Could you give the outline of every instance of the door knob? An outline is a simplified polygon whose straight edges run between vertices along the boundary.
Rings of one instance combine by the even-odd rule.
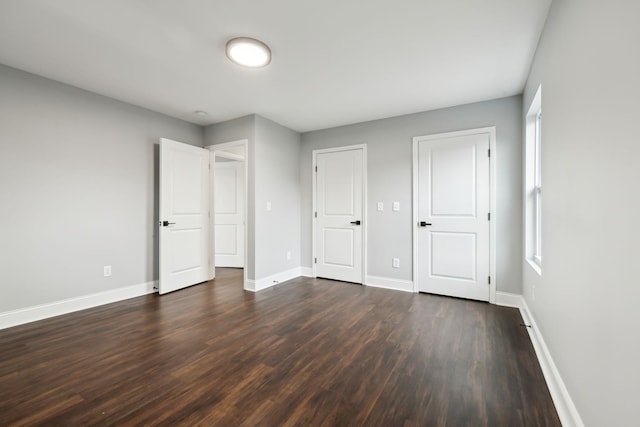
[[[359,220],[355,220],[357,221],[351,221],[350,224],[355,225],[361,225],[361,221]]]
[[[424,227],[433,225],[430,223],[425,222],[427,221],[420,221],[419,224],[420,227]]]
[[[162,221],[162,226],[166,227],[170,225],[174,225],[176,223],[167,221]]]

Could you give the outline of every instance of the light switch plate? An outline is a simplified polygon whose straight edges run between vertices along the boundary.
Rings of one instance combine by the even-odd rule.
[[[383,202],[378,202],[377,205],[377,211],[382,211],[384,210],[384,206]]]
[[[400,210],[400,206],[399,202],[393,202],[393,211],[398,211]]]

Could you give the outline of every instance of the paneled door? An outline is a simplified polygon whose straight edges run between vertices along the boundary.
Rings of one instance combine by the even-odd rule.
[[[314,217],[315,221],[315,251],[314,259],[316,276],[348,282],[363,283],[363,218],[364,168],[364,148],[349,149],[344,149],[315,151],[316,196]]]
[[[160,222],[159,293],[163,294],[209,280],[209,151],[201,148],[163,138],[160,143]]]
[[[214,187],[215,201],[214,205],[215,213],[215,266],[220,267],[234,267],[239,268],[244,267],[244,162],[240,161],[217,158],[215,165]]]
[[[490,180],[489,133],[478,133],[417,140],[418,173],[417,188],[418,195],[417,252],[418,290],[424,292],[485,301],[489,301],[490,243]]]

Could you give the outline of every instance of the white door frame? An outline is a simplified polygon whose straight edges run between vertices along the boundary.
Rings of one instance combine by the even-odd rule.
[[[243,139],[219,144],[211,145],[204,147],[211,151],[210,158],[210,183],[211,200],[210,217],[210,226],[213,234],[215,227],[215,187],[214,183],[215,169],[215,160],[216,156],[227,158],[231,158],[234,160],[244,160],[244,219],[244,257],[243,280],[243,288],[247,290],[247,275],[248,227],[248,164],[249,156],[247,139]],[[215,275],[215,235],[210,240],[210,263],[212,271],[210,274]],[[244,159],[230,153],[223,152],[230,148],[235,148],[240,146],[244,148]]]
[[[317,210],[316,201],[317,175],[316,170],[318,154],[331,153],[361,149],[363,154],[362,203],[362,285],[366,285],[367,257],[367,229],[368,225],[367,216],[367,144],[357,144],[355,145],[336,147],[325,149],[312,150],[312,214],[312,251],[311,255],[312,277],[317,277],[316,270],[316,264],[313,259],[317,258],[316,249],[316,233],[317,219],[314,214]]]
[[[419,136],[413,138],[413,231],[413,272],[414,292],[419,292],[419,285],[418,280],[419,274],[418,221],[420,221],[418,209],[418,147],[420,142],[439,139],[481,134],[488,134],[489,138],[490,160],[489,162],[490,186],[489,192],[490,196],[489,247],[490,267],[489,302],[495,305],[497,280],[496,247],[496,171],[496,128],[494,126],[481,128]]]

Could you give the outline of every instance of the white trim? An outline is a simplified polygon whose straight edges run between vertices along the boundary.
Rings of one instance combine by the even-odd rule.
[[[535,260],[530,259],[526,259],[527,262],[532,269],[540,276],[542,275],[540,264],[536,263]]]
[[[561,422],[563,426],[580,427],[584,427],[584,424],[563,381],[540,331],[534,318],[531,313],[524,297],[519,295],[502,292],[497,292],[496,299],[496,304],[503,306],[518,308],[525,324],[529,325],[532,327],[526,328],[533,346],[551,396]]]
[[[498,291],[497,290],[495,304],[501,306],[517,308],[521,309],[522,305],[522,295]]]
[[[308,277],[314,277],[313,272],[313,268],[311,267],[300,267],[301,271],[301,276]]]
[[[211,211],[215,212],[215,186],[213,181],[215,173],[215,158],[220,152],[225,153],[222,157],[227,157],[226,149],[241,146],[243,147],[244,155],[243,159],[244,163],[244,252],[243,285],[244,289],[248,289],[255,286],[255,281],[252,279],[250,284],[247,276],[248,266],[248,245],[249,241],[248,224],[248,213],[249,209],[248,198],[248,192],[249,178],[248,174],[249,160],[249,154],[248,139],[242,139],[223,143],[211,145],[204,147],[211,151],[211,185]],[[210,275],[215,276],[215,236],[213,236],[213,230],[215,230],[215,215],[210,215],[210,225],[212,232],[212,243],[210,246],[210,264],[213,271]]]
[[[419,142],[433,139],[448,138],[471,135],[482,134],[489,134],[490,164],[489,168],[490,178],[490,209],[491,221],[489,221],[490,232],[489,267],[491,282],[489,285],[489,303],[496,304],[497,276],[496,241],[496,222],[498,218],[496,214],[497,174],[497,159],[496,130],[495,126],[421,136],[413,137],[413,158],[412,167],[413,179],[412,183],[413,221],[412,229],[413,245],[413,264],[414,292],[419,292],[418,269],[419,262],[418,257],[418,241],[417,237],[419,216],[418,209],[418,146]]]
[[[271,287],[287,281],[301,276],[302,267],[297,267],[292,269],[271,275],[267,277],[261,279],[251,280],[247,280],[246,284],[244,287],[245,290],[253,292],[257,292]]]
[[[368,173],[367,168],[367,144],[356,144],[354,145],[312,150],[312,210],[311,214],[312,218],[312,252],[311,257],[312,273],[312,277],[317,277],[316,270],[316,265],[314,261],[316,257],[316,225],[317,219],[313,213],[317,211],[316,201],[317,173],[314,172],[317,165],[317,155],[320,154],[361,149],[363,154],[362,201],[362,259],[362,271],[361,275],[363,283],[366,281],[367,261],[367,229],[368,225],[367,210],[367,177]]]
[[[374,276],[366,276],[365,284],[368,286],[393,290],[409,292],[414,293],[414,285],[413,281]]]
[[[67,299],[45,304],[28,307],[8,312],[0,313],[0,330],[77,311],[83,310],[148,294],[157,292],[155,288],[158,284],[157,280],[140,284],[134,285]]]

